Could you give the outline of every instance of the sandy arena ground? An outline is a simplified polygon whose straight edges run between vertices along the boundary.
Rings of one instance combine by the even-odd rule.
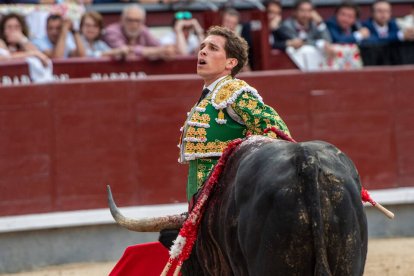
[[[370,240],[369,243],[368,257],[365,269],[365,276],[409,276],[414,275],[414,238],[400,238],[396,239],[386,239]],[[74,264],[49,267],[37,271],[12,274],[1,274],[4,276],[8,275],[19,276],[76,276],[80,275],[93,276],[97,276],[108,275],[115,263],[113,262],[109,262],[107,263],[96,263]]]

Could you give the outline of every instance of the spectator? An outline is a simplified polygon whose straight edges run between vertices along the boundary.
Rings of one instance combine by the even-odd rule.
[[[226,9],[223,13],[222,17],[222,21],[221,26],[225,27],[232,31],[236,33],[238,33],[238,30],[237,30],[239,23],[240,19],[240,15],[238,11],[234,9]]]
[[[175,55],[175,51],[174,47],[169,45],[165,46],[161,46],[159,42],[155,37],[151,35],[148,29],[145,25],[145,20],[146,12],[142,7],[136,4],[132,4],[125,7],[122,13],[120,23],[113,23],[106,28],[104,35],[104,40],[113,48],[117,48],[126,45],[129,47],[129,53],[135,56],[148,58],[152,59],[156,59],[160,58],[165,59],[172,59]]]
[[[183,0],[139,0],[138,2],[142,4],[171,4],[176,3],[181,1]],[[108,3],[120,3],[118,2],[124,3],[131,2],[133,1],[127,0],[93,0],[94,5],[95,4]]]
[[[326,62],[335,56],[335,49],[330,42],[331,42],[331,38],[326,26],[321,17],[314,8],[310,0],[297,0],[294,5],[294,9],[293,16],[283,21],[279,31],[280,35],[283,39],[282,42],[289,56],[302,71],[326,69]]]
[[[335,9],[335,16],[327,20],[326,24],[331,35],[333,44],[332,45],[332,50],[335,54],[326,58],[324,69],[336,70],[359,69],[363,66],[359,47],[356,44],[360,44],[363,39],[369,37],[369,30],[365,27],[362,26],[358,20],[359,16],[359,11],[358,6],[349,0],[345,0]]]
[[[1,54],[3,58],[24,58],[32,56],[39,58],[41,62],[45,65],[49,59],[43,54],[29,41],[28,37],[29,35],[27,26],[23,16],[15,13],[10,13],[3,16],[0,22],[0,29],[1,49]]]
[[[81,19],[80,24],[80,29],[82,40],[85,46],[86,56],[91,57],[112,56],[118,58],[126,57],[129,51],[129,47],[125,45],[115,49],[111,49],[101,38],[102,33],[103,29],[103,19],[100,13],[93,11],[91,11],[84,14]]]
[[[284,49],[285,47],[284,38],[287,37],[279,32],[280,28],[280,24],[282,20],[282,8],[281,4],[279,0],[265,0],[264,4],[266,8],[269,26],[269,43],[273,49]],[[251,33],[252,27],[250,21],[242,26],[241,36],[248,42],[249,48],[249,65],[254,68],[254,63],[253,56],[254,48]]]
[[[399,19],[397,19],[397,23],[400,29],[408,36],[412,35],[414,31],[414,5],[412,5],[411,10],[411,14],[409,14]],[[404,64],[414,64],[414,42],[412,41],[405,41],[400,47],[401,63]]]
[[[404,31],[408,29],[413,29],[414,27],[414,4],[411,9],[411,13],[403,17],[404,18],[397,19],[397,23],[400,29]]]
[[[161,40],[161,45],[175,45],[178,54],[183,55],[191,55],[196,53],[198,49],[200,44],[204,39],[204,31],[197,20],[198,19],[193,18],[191,12],[187,11],[180,11],[175,13],[173,23],[174,29],[175,30],[165,36]]]
[[[294,16],[284,20],[280,28],[280,32],[284,38],[284,47],[293,47],[295,50],[305,45],[311,45],[321,49],[329,50],[331,38],[327,29],[326,25],[323,21],[322,17],[315,10],[310,0],[296,0],[294,7]]]
[[[278,31],[281,25],[282,21],[282,7],[281,2],[272,0],[273,1],[269,1],[265,2],[267,13],[269,28],[269,30],[271,33],[269,37],[270,44],[272,45],[272,48],[279,48],[278,44],[276,43],[280,40],[279,38],[280,34]]]
[[[139,3],[146,4],[172,4],[177,3],[183,0],[140,0]],[[125,2],[129,2],[129,0],[119,0],[117,1]]]
[[[8,1],[0,1],[0,4],[34,4],[53,4],[57,2],[54,0],[10,0]]]
[[[79,33],[74,27],[72,21],[68,18],[63,18],[61,15],[53,14],[48,16],[46,23],[46,31],[47,35],[33,41],[37,48],[49,57],[54,58],[81,57],[85,56],[85,52],[83,44]]]
[[[358,44],[365,38],[369,37],[370,33],[366,27],[362,27],[358,20],[359,16],[359,10],[357,5],[349,1],[345,1],[340,4],[336,9],[335,16],[326,21],[326,24],[332,38],[332,42],[335,43],[346,44],[351,43]]]
[[[384,0],[378,0],[373,3],[372,8],[372,17],[365,22],[364,26],[368,28],[370,32],[370,36],[364,42],[364,44],[373,45],[384,45],[395,42],[414,39],[414,34],[410,28],[404,32],[397,26],[396,20],[392,18],[392,14],[391,5],[388,1]]]
[[[0,39],[0,60],[9,59],[10,57],[10,53],[4,41]]]

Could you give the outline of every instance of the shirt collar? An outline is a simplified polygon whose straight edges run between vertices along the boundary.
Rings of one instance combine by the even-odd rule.
[[[388,32],[388,24],[386,24],[383,26],[378,25],[374,20],[373,23],[373,24],[377,31],[382,32]]]
[[[205,86],[202,88],[205,89],[205,88],[209,89],[210,92],[213,91],[216,86],[220,81],[229,76],[229,75],[225,76],[219,78],[212,83],[208,86],[207,87]]]
[[[309,26],[305,26],[300,24],[295,18],[294,20],[294,26],[295,28],[298,32],[301,31],[307,32],[310,26],[310,23]]]

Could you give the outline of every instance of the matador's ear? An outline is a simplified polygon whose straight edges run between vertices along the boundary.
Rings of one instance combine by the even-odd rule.
[[[237,67],[238,61],[236,58],[227,58],[225,69],[226,67],[226,69],[231,71],[236,65]]]

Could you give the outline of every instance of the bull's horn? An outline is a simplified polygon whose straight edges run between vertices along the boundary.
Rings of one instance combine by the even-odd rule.
[[[186,218],[184,215],[173,215],[161,217],[151,218],[135,219],[127,218],[121,214],[113,199],[112,193],[109,185],[107,185],[108,198],[108,202],[112,216],[119,225],[132,231],[141,232],[158,232],[164,229],[178,229],[182,227],[182,225]]]

